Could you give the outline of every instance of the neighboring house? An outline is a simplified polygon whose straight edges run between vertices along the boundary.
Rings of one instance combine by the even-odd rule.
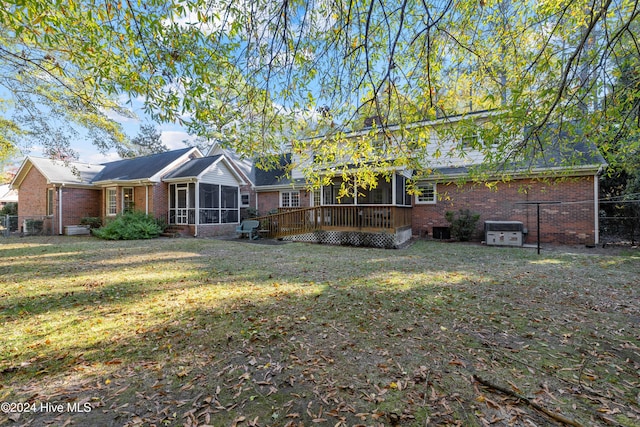
[[[18,195],[17,191],[12,189],[9,184],[0,185],[0,209],[1,209],[10,203],[18,203]]]
[[[171,225],[181,227],[184,232],[193,235],[213,235],[231,233],[239,221],[240,211],[240,186],[247,184],[224,155],[204,157],[197,148],[186,148],[158,154],[116,161],[98,165],[30,157],[24,160],[12,182],[12,187],[20,191],[21,198],[18,210],[19,221],[25,228],[28,220],[38,220],[43,222],[43,229],[52,234],[63,234],[66,227],[79,224],[83,217],[100,217],[106,221],[123,211],[136,210],[164,219]]]
[[[525,243],[535,243],[537,234],[537,206],[523,203],[534,201],[557,201],[561,204],[541,205],[540,223],[541,241],[568,244],[594,244],[598,242],[598,176],[606,162],[589,143],[577,140],[572,145],[570,152],[561,153],[551,148],[527,165],[509,165],[511,180],[505,181],[496,176],[481,183],[469,179],[469,167],[483,163],[479,152],[469,151],[464,159],[432,156],[424,161],[424,168],[433,172],[420,179],[415,171],[400,167],[393,171],[389,181],[381,177],[376,188],[370,190],[352,189],[350,197],[337,197],[343,177],[333,176],[332,184],[312,191],[307,190],[296,155],[282,155],[279,168],[268,171],[255,170],[253,174],[258,208],[262,215],[274,210],[281,210],[279,214],[270,218],[271,235],[294,240],[387,247],[399,247],[413,236],[448,237],[450,224],[445,219],[445,212],[466,209],[481,214],[474,240],[484,240],[483,221],[518,221],[523,223]],[[412,124],[408,128],[417,131],[455,123],[458,118]],[[421,195],[410,196],[408,182],[414,178]],[[347,134],[346,138],[369,137],[370,129]],[[384,132],[400,132],[400,126],[389,126]],[[491,113],[478,114],[479,120],[490,120]],[[438,143],[436,133],[430,132],[435,147]],[[564,161],[570,157],[575,160],[569,167]],[[293,165],[292,174],[283,173]],[[304,215],[291,211],[303,209]],[[459,144],[465,141],[454,141],[450,144]]]

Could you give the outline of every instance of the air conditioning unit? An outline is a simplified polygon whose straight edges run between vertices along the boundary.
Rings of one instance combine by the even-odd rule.
[[[485,221],[484,225],[485,237],[485,241],[487,245],[508,246],[523,246],[523,237],[526,232],[522,222],[516,221]]]

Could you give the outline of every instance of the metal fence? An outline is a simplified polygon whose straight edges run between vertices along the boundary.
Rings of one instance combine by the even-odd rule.
[[[49,235],[53,235],[53,229],[52,218],[49,216],[20,216],[7,215],[0,217],[0,236],[4,237],[19,236],[28,236]]]
[[[629,201],[600,201],[601,210],[599,219],[600,229],[600,239],[603,243],[624,242],[629,242],[635,245],[640,239],[640,201],[635,200]]]

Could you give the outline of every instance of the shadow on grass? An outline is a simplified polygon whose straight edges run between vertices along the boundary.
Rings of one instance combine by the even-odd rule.
[[[78,424],[109,425],[137,424],[183,424],[186,418],[217,425],[231,425],[235,420],[259,418],[259,425],[285,425],[288,421],[313,422],[423,425],[427,423],[481,425],[481,418],[508,416],[544,425],[549,420],[535,411],[491,395],[471,380],[473,372],[519,389],[523,395],[537,395],[546,403],[587,424],[598,419],[598,404],[584,398],[583,382],[600,395],[613,384],[620,390],[605,401],[612,408],[633,410],[634,365],[626,362],[639,344],[632,332],[624,332],[624,308],[607,305],[588,308],[586,302],[639,299],[623,274],[614,288],[590,283],[589,291],[606,290],[610,296],[582,300],[565,284],[566,275],[578,272],[580,265],[556,278],[551,270],[531,271],[531,265],[504,252],[476,253],[452,246],[437,255],[432,245],[419,245],[406,252],[300,245],[248,250],[216,243],[189,249],[176,242],[171,246],[182,262],[170,265],[131,261],[130,281],[99,285],[70,296],[48,295],[14,298],[10,305],[26,308],[19,316],[12,307],[8,328],[51,328],[52,319],[61,324],[48,334],[14,339],[3,351],[2,382],[5,399],[47,401],[90,399],[97,409],[90,414],[66,414]],[[57,414],[25,414],[23,420],[51,421]],[[67,337],[55,335],[76,323],[88,326]],[[158,269],[173,278],[166,280],[141,274]],[[116,249],[101,256],[121,266]],[[164,253],[169,248],[161,245],[153,250]],[[567,390],[561,397],[552,393],[557,389]],[[64,273],[50,279],[63,280]],[[473,259],[474,265],[459,261]],[[150,248],[139,249],[147,256]]]

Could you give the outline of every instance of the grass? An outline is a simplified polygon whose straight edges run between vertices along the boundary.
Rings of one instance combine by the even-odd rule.
[[[579,425],[640,425],[640,338],[639,253],[631,251],[618,256],[553,253],[420,241],[401,251],[297,244],[263,245],[204,239],[169,239],[107,242],[88,237],[4,239],[0,245],[0,401],[41,404],[88,404],[91,411],[51,411],[0,413],[0,421],[21,425],[245,425],[249,426],[348,425],[548,425],[557,421],[513,395],[523,397]],[[497,388],[479,384],[477,377]]]

